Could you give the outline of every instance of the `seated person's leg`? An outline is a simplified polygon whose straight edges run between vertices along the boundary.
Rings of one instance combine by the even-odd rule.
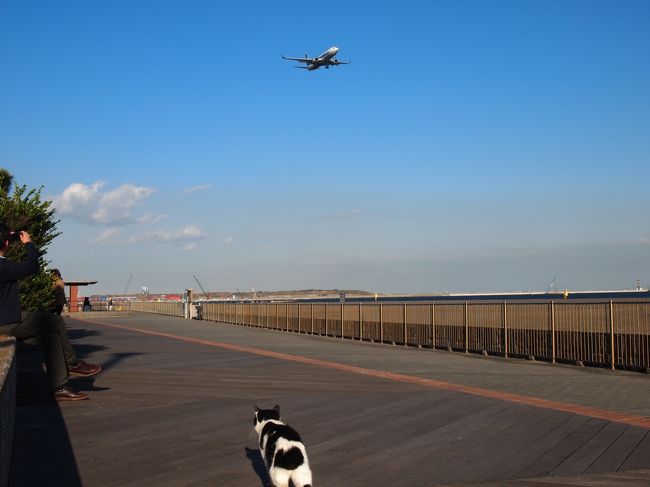
[[[28,333],[38,334],[43,333],[53,333],[58,335],[61,346],[65,359],[66,364],[74,364],[78,361],[75,353],[69,342],[69,339],[63,318],[56,314],[40,312],[23,312],[21,327]]]
[[[100,366],[94,365],[78,360],[74,351],[70,345],[64,321],[60,316],[49,313],[26,313],[22,315],[23,321],[12,329],[12,335],[21,341],[26,340],[39,344],[43,351],[49,380],[54,391],[67,385],[69,374],[88,377],[98,374],[101,370]],[[81,394],[68,391],[64,399],[78,400],[73,398]],[[69,397],[71,393],[73,397]]]

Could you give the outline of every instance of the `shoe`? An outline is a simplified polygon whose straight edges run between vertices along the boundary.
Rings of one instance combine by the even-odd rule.
[[[68,365],[68,371],[71,376],[75,376],[88,377],[94,376],[98,374],[102,371],[102,366],[90,364],[83,361],[79,360],[76,364]]]
[[[77,401],[89,399],[89,396],[83,393],[77,391],[67,385],[61,387],[54,390],[53,394],[55,399],[59,401]]]

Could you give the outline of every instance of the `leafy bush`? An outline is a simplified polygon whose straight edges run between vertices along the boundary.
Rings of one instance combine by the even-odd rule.
[[[24,185],[20,186],[13,184],[13,178],[9,172],[4,169],[0,169],[0,220],[13,230],[24,230],[28,232],[39,251],[39,260],[40,268],[39,272],[22,280],[20,284],[20,298],[23,310],[28,311],[47,311],[53,305],[53,284],[51,274],[45,270],[48,263],[45,259],[48,245],[61,233],[55,229],[60,220],[55,220],[55,209],[51,207],[51,201],[43,201],[40,196],[44,187],[29,189]],[[7,258],[18,261],[24,259],[25,255],[24,246],[19,243],[12,243],[5,254]],[[11,185],[15,186],[11,193]]]

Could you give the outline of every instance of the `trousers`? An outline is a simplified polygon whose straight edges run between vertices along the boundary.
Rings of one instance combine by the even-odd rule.
[[[0,335],[7,335],[15,337],[17,341],[40,345],[43,352],[49,383],[53,389],[61,387],[68,382],[69,377],[67,365],[77,363],[77,357],[69,341],[63,318],[56,314],[41,312],[22,312],[21,321],[5,325],[0,325]]]

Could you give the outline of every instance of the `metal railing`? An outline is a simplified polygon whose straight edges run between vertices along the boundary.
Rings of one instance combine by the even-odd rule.
[[[109,304],[109,301],[105,300],[96,300],[92,299],[94,300],[90,300],[90,311],[119,311],[126,310],[129,306],[124,302],[113,302],[113,304]],[[83,297],[76,301],[68,302],[67,307],[67,311],[74,312],[81,312],[85,310]]]
[[[465,302],[387,303],[262,303],[210,302],[201,304],[201,317],[205,320],[294,332],[391,344],[476,353],[614,368],[650,371],[650,300],[560,302],[551,301]],[[183,317],[183,303],[133,303],[130,309]]]
[[[142,301],[130,301],[127,308],[131,311],[145,312],[176,317],[185,317],[185,303],[181,302],[164,302]]]

